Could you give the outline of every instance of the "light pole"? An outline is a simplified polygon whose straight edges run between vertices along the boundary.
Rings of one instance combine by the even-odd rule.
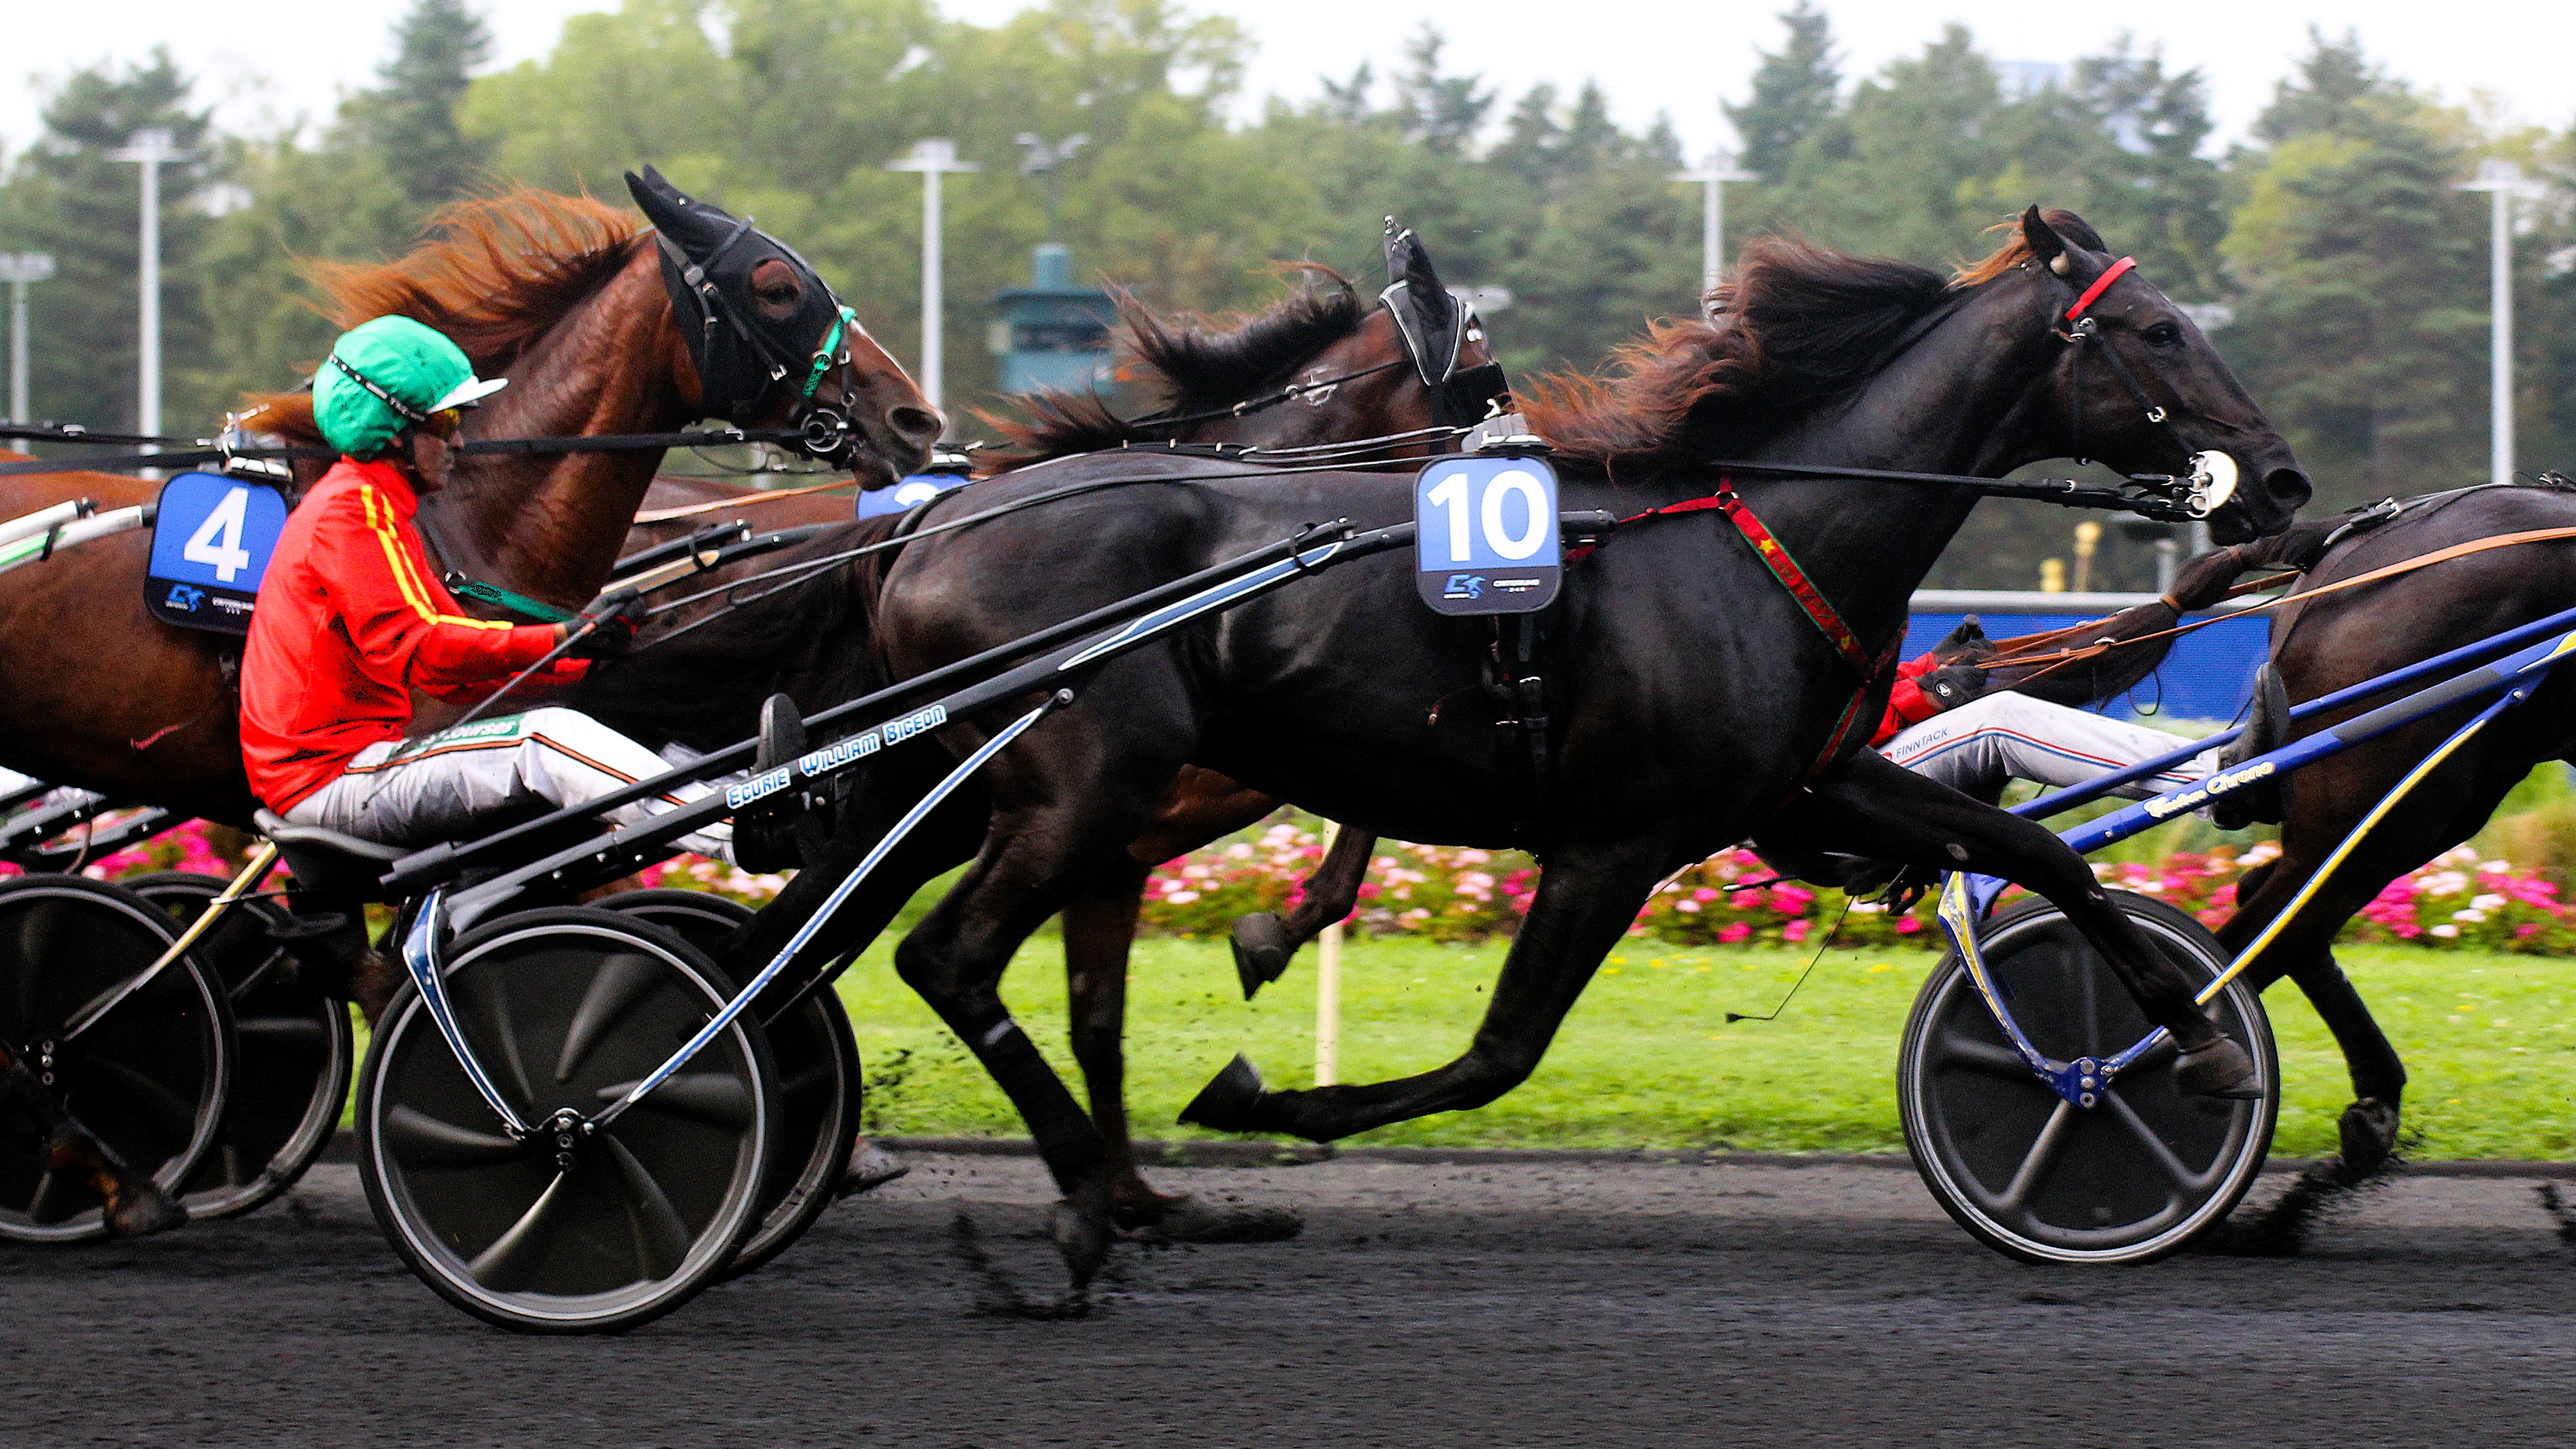
[[[1733,154],[1723,149],[1711,152],[1698,169],[1673,173],[1672,180],[1699,183],[1704,187],[1703,252],[1704,294],[1717,286],[1722,272],[1724,249],[1724,218],[1722,188],[1726,183],[1758,181],[1758,176],[1736,168]]]
[[[109,153],[109,159],[141,165],[139,249],[138,432],[151,436],[160,433],[161,355],[161,308],[159,254],[159,164],[189,159],[175,149],[171,131],[159,127],[134,132],[127,146]]]
[[[2511,230],[2510,200],[2516,194],[2536,194],[2540,188],[2525,178],[2516,163],[2499,157],[2482,162],[2477,180],[2461,184],[2462,191],[2484,191],[2491,195],[2491,467],[2493,481],[2502,486],[2511,482],[2515,459],[2512,371]]]
[[[31,421],[29,398],[29,349],[28,292],[30,285],[50,279],[55,273],[55,258],[48,253],[0,253],[0,279],[11,283],[11,347],[9,377],[9,419],[22,424]]]
[[[920,173],[924,180],[921,387],[933,408],[942,407],[944,356],[942,328],[942,175],[975,172],[980,166],[958,159],[954,141],[943,137],[919,140],[908,155],[886,165],[888,170]]]

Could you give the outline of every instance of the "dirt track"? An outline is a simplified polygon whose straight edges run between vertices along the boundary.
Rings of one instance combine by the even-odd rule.
[[[319,1444],[1539,1445],[1812,1444],[2283,1445],[2568,1443],[2576,1430],[2576,1262],[2528,1179],[2414,1178],[2371,1200],[2302,1261],[2191,1258],[2122,1273],[2027,1268],[1986,1253],[1949,1225],[1909,1173],[1862,1167],[1331,1164],[1162,1174],[1202,1192],[1305,1207],[1308,1231],[1287,1245],[1120,1250],[1089,1317],[1055,1322],[1013,1311],[1047,1305],[1062,1278],[1036,1228],[1043,1180],[1026,1160],[935,1156],[876,1198],[844,1205],[781,1262],[623,1340],[521,1340],[471,1323],[414,1283],[378,1238],[349,1168],[324,1166],[284,1206],[136,1244],[54,1252],[0,1249],[7,1299],[0,1443]]]

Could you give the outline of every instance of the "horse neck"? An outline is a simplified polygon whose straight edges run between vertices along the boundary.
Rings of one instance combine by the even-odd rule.
[[[455,482],[434,499],[433,543],[449,553],[444,565],[564,607],[583,603],[601,588],[664,454],[662,449],[555,455],[482,455],[462,459]],[[690,421],[694,411],[681,395],[686,360],[651,247],[638,247],[636,257],[605,286],[577,306],[506,369],[511,385],[471,417],[466,436],[499,438],[672,431]]]
[[[1990,284],[1855,392],[1741,454],[1749,459],[1996,478],[2050,453],[2044,445],[2048,382],[2060,348],[2030,288],[2014,280]],[[1735,481],[1755,511],[1866,640],[1882,640],[1902,626],[1910,598],[1979,500],[1969,489],[1907,484],[1760,479],[1745,475]]]

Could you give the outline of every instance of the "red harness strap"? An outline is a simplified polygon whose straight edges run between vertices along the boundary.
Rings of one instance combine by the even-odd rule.
[[[1621,528],[1655,518],[1713,509],[1722,511],[1785,591],[1794,599],[1860,680],[1806,778],[1811,781],[1858,740],[1865,740],[1884,709],[1885,690],[1900,651],[1901,635],[1874,657],[1801,566],[1733,489],[1731,475],[1723,475],[1716,493],[1660,507],[1619,520]],[[1568,561],[1579,561],[1599,545],[1577,550]]]
[[[2064,315],[2064,321],[2073,322],[2081,318],[2087,309],[2117,280],[2136,265],[2134,258],[2124,256],[2107,268],[2077,299]]]

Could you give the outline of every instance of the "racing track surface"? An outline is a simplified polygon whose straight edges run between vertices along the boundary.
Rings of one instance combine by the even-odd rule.
[[[2569,1443],[2576,1423],[2576,1262],[2529,1178],[2413,1178],[2369,1200],[2303,1260],[2187,1258],[2149,1269],[2101,1272],[2025,1268],[1977,1248],[1942,1217],[1910,1172],[1855,1166],[1429,1165],[1364,1162],[1160,1173],[1203,1192],[1305,1207],[1308,1232],[1292,1244],[1156,1249],[1122,1244],[1087,1319],[1030,1318],[1062,1280],[1036,1224],[1044,1181],[1025,1159],[924,1157],[910,1179],[840,1208],[781,1262],[625,1339],[527,1340],[472,1324],[415,1283],[380,1242],[348,1166],[324,1166],[284,1205],[139,1243],[50,1252],[1,1247],[0,1443],[587,1445],[1754,1445],[1899,1444],[2092,1446]]]

